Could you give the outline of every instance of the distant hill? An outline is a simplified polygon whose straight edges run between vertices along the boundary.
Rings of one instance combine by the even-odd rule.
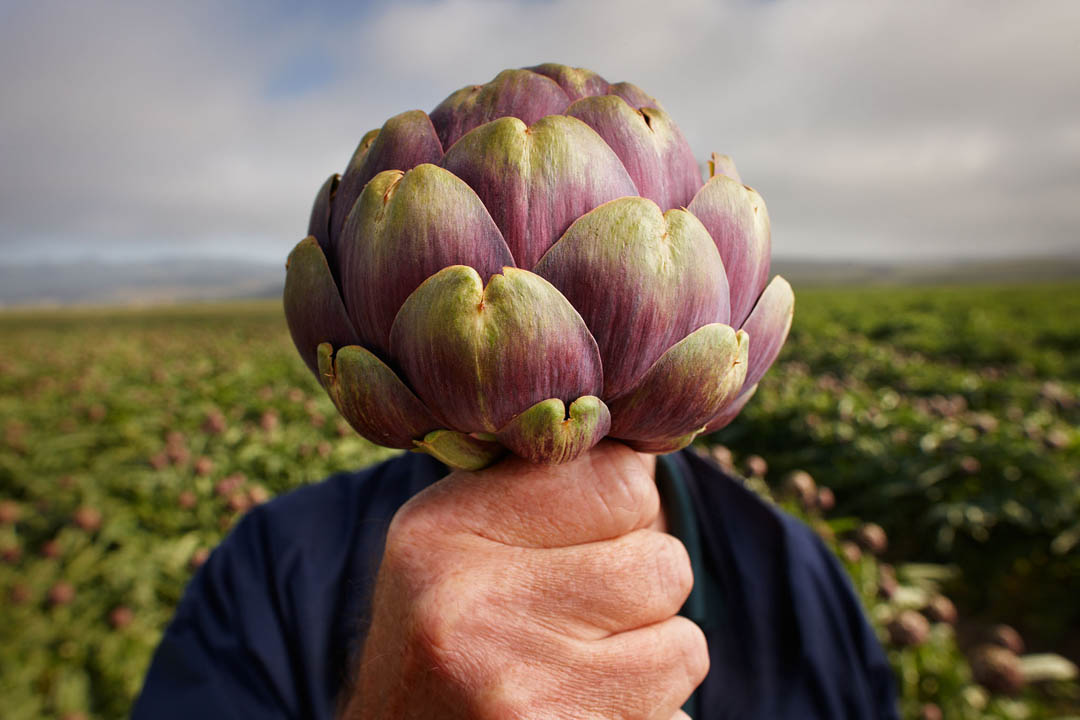
[[[870,284],[923,285],[1057,282],[1075,280],[1080,282],[1080,255],[1072,257],[1050,258],[1025,258],[982,260],[943,260],[922,263],[902,262],[844,262],[783,258],[775,259],[772,264],[772,274],[781,274],[795,286],[864,285]]]
[[[175,303],[184,301],[281,296],[285,273],[284,264],[264,264],[233,260],[198,258],[135,263],[84,262],[25,265],[0,265],[0,306],[97,304],[114,305]]]
[[[194,258],[138,263],[115,263],[95,261],[44,264],[0,265],[0,306],[53,305],[129,305],[174,303],[186,301],[281,297],[285,273],[283,264],[252,263],[240,260]],[[783,258],[773,260],[773,272],[782,274],[797,287],[863,284],[950,284],[1057,281],[1080,280],[1080,256],[1068,258],[1049,258],[982,261],[942,261],[931,263],[846,262]]]

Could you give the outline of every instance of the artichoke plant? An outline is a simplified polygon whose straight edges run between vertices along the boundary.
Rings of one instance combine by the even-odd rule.
[[[778,276],[768,283],[771,226],[759,193],[742,183],[729,157],[713,154],[706,181],[684,137],[657,101],[630,83],[611,83],[585,69],[549,64],[499,73],[490,83],[458,89],[431,112],[405,111],[364,136],[342,175],[332,175],[317,193],[307,237],[289,255],[283,306],[296,348],[347,420],[360,434],[379,445],[427,451],[453,467],[479,469],[508,450],[535,463],[556,463],[573,459],[609,435],[645,452],[668,453],[731,421],[746,404],[789,333],[794,299],[789,283]]]

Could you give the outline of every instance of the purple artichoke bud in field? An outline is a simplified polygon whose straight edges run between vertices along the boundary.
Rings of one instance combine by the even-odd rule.
[[[862,551],[856,543],[849,541],[843,541],[838,544],[839,555],[849,564],[856,564],[862,560]]]
[[[956,624],[958,614],[954,603],[946,596],[939,594],[935,594],[928,602],[923,611],[927,618],[934,622],[950,624]]]
[[[818,488],[813,478],[807,471],[798,470],[789,474],[784,480],[783,489],[784,495],[795,499],[804,510],[809,510],[817,504]]]
[[[734,467],[734,456],[730,449],[722,445],[717,445],[710,450],[710,454],[714,461],[723,469],[727,471],[732,471]]]
[[[766,460],[759,455],[750,455],[744,460],[743,465],[744,470],[747,476],[752,477],[762,478],[768,473],[768,464]]]
[[[75,510],[72,516],[72,521],[74,525],[87,532],[94,532],[101,528],[102,520],[102,514],[97,508],[90,506],[81,506]]]
[[[919,612],[912,610],[902,610],[887,626],[887,630],[891,644],[900,647],[908,647],[922,645],[927,639],[930,632],[930,626],[928,620]]]
[[[129,626],[134,621],[134,611],[128,607],[122,605],[114,608],[109,615],[109,623],[114,629],[121,630]]]
[[[354,430],[379,445],[425,451],[454,467],[478,470],[508,450],[535,463],[571,461],[607,435],[645,452],[671,452],[735,419],[778,354],[790,327],[795,297],[785,279],[769,279],[770,225],[762,197],[742,183],[729,157],[714,154],[706,182],[682,133],[655,99],[629,83],[613,83],[587,70],[549,64],[499,73],[490,83],[461,88],[428,114],[417,110],[402,113],[364,136],[342,175],[329,177],[317,194],[306,238],[290,253],[284,299],[287,322],[300,354]]]
[[[856,530],[854,537],[855,542],[864,550],[875,555],[881,555],[887,549],[888,543],[887,536],[883,528],[875,523],[865,523]]]
[[[47,593],[47,598],[50,605],[57,606],[69,605],[74,600],[76,592],[74,586],[70,583],[61,579],[51,586]]]
[[[1005,624],[999,624],[991,628],[989,632],[989,642],[996,645],[1006,648],[1018,655],[1023,654],[1026,648],[1023,638],[1015,628]]]
[[[943,720],[944,716],[940,707],[933,703],[927,703],[922,706],[919,716],[919,720]]]
[[[10,500],[0,501],[0,526],[13,525],[17,523],[21,515],[21,507],[17,502]]]
[[[970,661],[973,676],[975,681],[993,693],[1013,695],[1020,691],[1026,683],[1019,657],[1010,649],[996,645],[980,645],[973,650]]]
[[[889,600],[893,598],[899,587],[895,569],[892,565],[885,563],[878,564],[878,596],[885,600]]]
[[[16,542],[5,545],[0,551],[0,560],[11,565],[16,565],[21,561],[23,553],[22,546]]]
[[[834,493],[831,488],[823,486],[818,489],[816,501],[818,508],[823,512],[831,511],[835,506],[836,502]]]

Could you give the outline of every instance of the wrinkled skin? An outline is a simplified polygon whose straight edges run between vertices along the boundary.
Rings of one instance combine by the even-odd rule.
[[[418,495],[399,510],[389,529],[373,602],[371,627],[344,703],[343,718],[456,718],[512,720],[522,718],[661,720],[686,719],[679,709],[708,672],[709,656],[702,631],[677,613],[694,582],[686,549],[664,529],[653,471],[655,458],[607,441],[576,460],[557,466],[543,466],[512,459],[480,472],[456,472]]]
[[[613,83],[587,70],[549,64],[501,73],[488,84],[461,88],[430,113],[408,110],[363,137],[343,175],[329,177],[316,196],[307,237],[290,254],[283,305],[296,348],[357,432],[380,445],[425,451],[456,468],[480,469],[508,452],[537,463],[569,462],[609,435],[645,452],[671,452],[734,420],[781,349],[791,324],[795,296],[779,275],[769,282],[770,224],[762,196],[742,182],[730,157],[713,154],[705,182],[684,136],[655,99],[629,83]]]

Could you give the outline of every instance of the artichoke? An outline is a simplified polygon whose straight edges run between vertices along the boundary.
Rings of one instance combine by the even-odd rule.
[[[922,645],[928,639],[930,632],[930,625],[926,617],[914,610],[909,609],[899,612],[886,627],[891,644],[901,647],[910,647]]]
[[[757,191],[743,185],[729,157],[713,154],[707,182],[681,132],[657,101],[630,83],[611,83],[587,70],[547,64],[499,73],[490,83],[458,89],[431,112],[404,112],[364,136],[342,175],[331,175],[316,195],[307,237],[288,256],[284,303],[289,330],[301,355],[355,431],[379,445],[425,451],[454,467],[477,470],[509,451],[536,463],[570,461],[609,435],[645,452],[668,453],[731,421],[746,403],[787,337],[795,301],[789,284],[777,275],[769,284],[770,230],[765,205]]]
[[[973,678],[979,684],[994,693],[1014,695],[1020,692],[1027,683],[1020,658],[1010,649],[996,645],[987,644],[976,647],[972,652],[970,661]]]

